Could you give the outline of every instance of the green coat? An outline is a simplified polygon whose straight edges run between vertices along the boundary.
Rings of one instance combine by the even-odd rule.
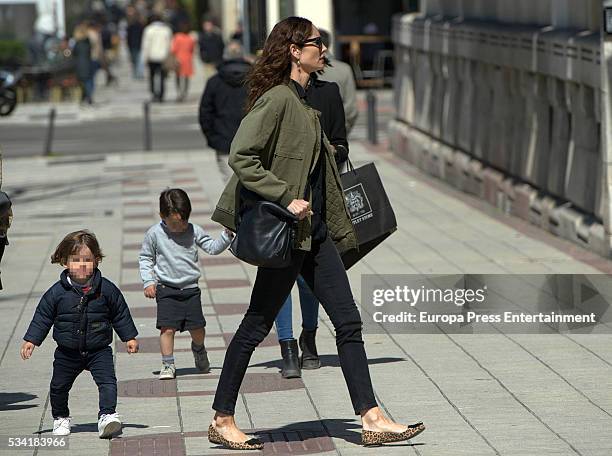
[[[292,83],[275,86],[262,95],[242,121],[231,145],[229,163],[234,173],[224,190],[212,216],[213,220],[232,230],[236,231],[235,216],[239,207],[240,184],[266,199],[287,207],[293,199],[300,199],[304,197],[309,175],[317,160],[320,152],[324,151],[326,209],[325,220],[330,236],[341,253],[357,247],[356,236],[345,201],[339,174],[330,144],[324,136],[324,147],[320,148],[321,130],[318,111],[313,109],[300,99]],[[296,248],[307,251],[311,249],[311,218],[307,217],[298,223]]]

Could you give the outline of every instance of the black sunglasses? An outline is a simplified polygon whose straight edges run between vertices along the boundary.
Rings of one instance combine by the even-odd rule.
[[[321,49],[323,45],[323,41],[321,36],[316,37],[305,40],[302,44],[302,46],[305,46],[309,44],[312,44],[316,46],[320,49]]]

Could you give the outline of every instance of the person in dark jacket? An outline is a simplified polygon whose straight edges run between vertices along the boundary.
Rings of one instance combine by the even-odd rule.
[[[91,58],[92,46],[87,33],[87,28],[85,24],[80,24],[75,28],[74,35],[74,45],[72,51],[72,55],[75,62],[75,70],[76,76],[81,86],[82,95],[81,98],[81,103],[93,104],[94,78],[94,63]]]
[[[224,54],[225,59],[218,69],[218,73],[208,80],[200,102],[199,111],[199,121],[201,129],[207,140],[209,147],[215,149],[220,168],[224,174],[228,171],[227,160],[233,138],[245,113],[244,109],[246,104],[247,92],[244,82],[247,74],[252,65],[244,59],[242,46],[237,41],[233,41],[228,44]]]
[[[321,126],[331,144],[334,148],[336,153],[335,157],[338,168],[348,159],[348,145],[345,121],[345,115],[343,103],[338,84],[334,82],[324,81],[318,78],[317,73],[312,73],[306,91],[306,100],[309,105],[315,109],[321,112],[320,120]]]
[[[50,261],[65,266],[59,280],[42,296],[25,336],[20,350],[22,359],[30,359],[35,347],[41,345],[53,326],[53,338],[57,344],[54,357],[52,380],[50,386],[50,400],[54,422],[53,435],[69,435],[71,420],[68,405],[69,392],[78,375],[84,370],[90,371],[98,387],[99,397],[98,429],[100,438],[109,438],[121,431],[121,423],[116,412],[117,388],[111,344],[114,329],[122,341],[127,343],[128,354],[138,352],[137,331],[122,293],[113,283],[103,277],[97,266],[103,257],[95,235],[87,230],[69,233],[59,244]]]
[[[199,43],[200,56],[204,66],[205,79],[211,78],[215,71],[215,67],[223,61],[224,45],[223,39],[219,30],[211,19],[205,18],[202,23],[202,30],[199,35],[198,39]]]
[[[141,51],[142,39],[144,28],[144,23],[136,9],[136,8],[130,5],[126,8],[127,22],[127,44],[130,56],[130,60],[132,68],[132,74],[134,79],[143,79],[143,69],[141,59]]]
[[[285,378],[301,378],[301,369],[317,369],[321,367],[321,363],[316,346],[316,333],[318,325],[319,302],[300,274],[297,279],[302,319],[302,329],[299,339],[299,350],[297,341],[293,338],[292,313],[292,296],[289,294],[275,321],[278,338],[281,348],[282,362],[281,375]],[[321,113],[319,119],[321,126],[331,145],[335,150],[335,158],[339,170],[348,157],[348,146],[343,101],[340,94],[339,86],[334,82],[323,81],[317,77],[317,73],[313,72],[310,76],[305,92],[307,104]],[[326,65],[330,64],[325,59]]]

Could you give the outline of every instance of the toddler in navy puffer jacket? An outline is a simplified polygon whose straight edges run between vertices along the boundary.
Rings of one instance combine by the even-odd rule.
[[[35,347],[42,343],[53,326],[53,338],[58,345],[55,352],[50,390],[50,400],[54,421],[53,434],[58,435],[70,435],[70,420],[68,402],[69,391],[78,375],[84,370],[90,371],[99,389],[98,429],[100,438],[109,438],[121,431],[121,423],[116,412],[117,388],[111,344],[114,329],[122,341],[126,342],[128,354],[138,352],[137,331],[122,293],[112,282],[102,276],[97,266],[103,257],[95,235],[89,231],[83,230],[66,235],[51,258],[52,263],[58,263],[65,267],[58,281],[41,298],[25,336],[21,349],[21,356],[24,360],[30,358]]]

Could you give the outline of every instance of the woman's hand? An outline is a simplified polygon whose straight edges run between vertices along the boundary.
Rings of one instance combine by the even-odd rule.
[[[297,216],[300,221],[309,215],[313,215],[313,213],[310,209],[310,202],[300,199],[294,199],[287,208],[290,212]]]

